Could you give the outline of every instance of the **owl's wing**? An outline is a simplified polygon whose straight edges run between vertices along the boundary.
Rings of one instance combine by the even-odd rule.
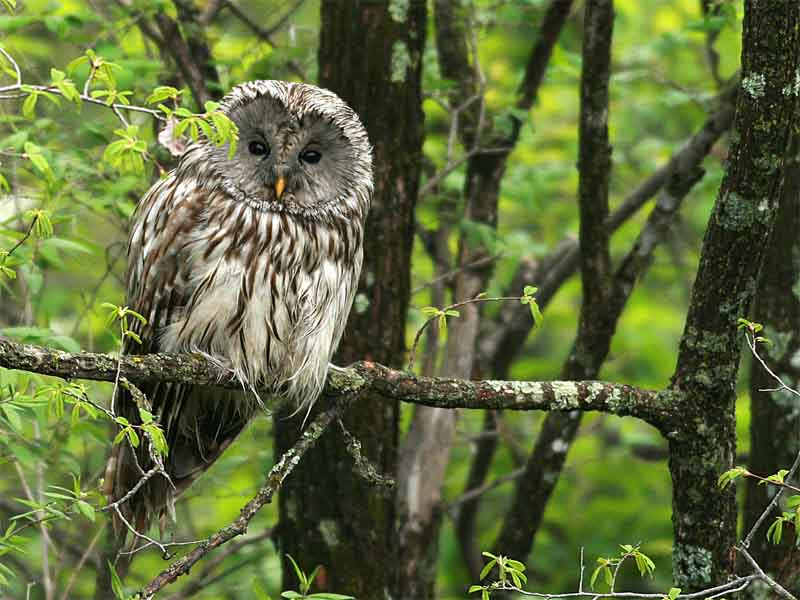
[[[186,259],[186,247],[191,231],[197,226],[199,215],[204,206],[205,196],[202,191],[179,182],[175,175],[171,176],[155,184],[139,204],[135,215],[128,246],[127,305],[145,317],[147,324],[133,320],[131,329],[141,338],[141,344],[132,338],[125,338],[125,354],[145,354],[159,351],[159,335],[175,318],[178,311],[184,306],[191,292],[189,263]]]
[[[201,190],[180,181],[173,174],[155,184],[140,202],[134,215],[128,250],[127,305],[145,318],[146,324],[129,317],[129,326],[142,342],[128,336],[124,341],[124,353],[129,355],[160,352],[160,332],[175,319],[191,294],[189,263],[186,259],[186,246],[204,205],[204,195]],[[107,466],[105,489],[110,501],[120,500],[138,481],[151,464],[147,443],[144,439],[135,453],[126,442],[115,445]],[[155,477],[138,493],[119,507],[126,519],[141,531],[170,494],[170,484],[163,477]],[[151,411],[157,415],[167,407],[177,404],[192,386],[157,383],[140,387],[151,403]],[[139,408],[129,392],[121,386],[115,399],[115,412],[134,424],[141,424]]]

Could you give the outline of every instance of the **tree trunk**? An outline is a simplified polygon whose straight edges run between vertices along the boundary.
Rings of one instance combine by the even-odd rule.
[[[336,92],[361,116],[374,146],[375,193],[366,228],[363,267],[358,295],[336,360],[339,365],[363,358],[399,367],[404,362],[406,313],[409,299],[414,210],[420,173],[423,124],[421,85],[421,58],[425,40],[426,5],[415,1],[402,8],[366,1],[339,2],[332,0],[322,2],[319,59],[320,85]],[[355,596],[360,600],[381,599],[394,595],[396,554],[394,495],[359,478],[338,427],[333,427],[320,440],[316,448],[309,452],[285,484],[280,497],[280,522],[278,535],[281,552],[292,554],[306,570],[321,564],[319,588]],[[398,405],[366,397],[350,409],[343,420],[347,429],[362,443],[362,453],[387,475],[395,472],[398,429]],[[301,418],[288,420],[276,417],[276,457],[291,445],[298,436]],[[287,586],[294,582],[293,572],[284,560],[283,577]],[[322,398],[318,404],[323,407],[328,403]]]
[[[765,334],[774,345],[759,344],[758,352],[768,365],[786,384],[795,389],[800,385],[800,374],[793,362],[800,351],[800,245],[797,232],[800,227],[800,165],[795,158],[788,169],[777,220],[759,280],[757,304],[754,312],[755,320],[765,325]],[[776,382],[754,357],[751,361],[750,389],[751,403],[751,448],[748,468],[751,472],[765,476],[790,467],[800,449],[800,405],[797,396],[784,391],[770,392],[761,390],[776,388]],[[800,595],[800,550],[795,545],[797,533],[793,528],[786,528],[781,543],[775,546],[767,542],[765,526],[753,539],[750,549],[753,556],[763,568],[796,595]],[[746,481],[745,531],[749,531],[773,496],[776,489],[759,484],[749,477]]]
[[[724,582],[733,571],[736,534],[736,509],[734,491],[717,486],[718,475],[731,467],[736,454],[735,389],[742,340],[737,328],[737,319],[748,316],[767,240],[775,222],[783,180],[785,155],[796,122],[798,89],[795,84],[800,46],[800,7],[795,0],[746,0],[745,7],[742,59],[742,91],[739,95],[729,164],[707,229],[672,386],[686,394],[675,422],[663,429],[670,443],[670,468],[673,484],[673,565],[675,584],[687,591]]]

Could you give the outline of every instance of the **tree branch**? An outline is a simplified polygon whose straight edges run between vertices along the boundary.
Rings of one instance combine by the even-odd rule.
[[[324,394],[336,398],[358,393],[376,394],[384,399],[441,408],[565,411],[600,411],[622,416],[634,416],[655,425],[666,423],[673,416],[670,407],[671,398],[664,397],[658,392],[624,384],[589,381],[578,382],[566,381],[539,382],[482,380],[475,381],[447,378],[420,377],[372,362],[356,362],[347,369],[336,369],[329,372]],[[176,355],[156,354],[124,356],[83,352],[69,353],[40,346],[17,343],[0,336],[0,367],[71,379],[83,379],[113,382],[118,375],[136,384],[161,381],[199,385],[212,385],[232,389],[241,389],[241,385],[231,371],[219,368],[214,361],[200,355]],[[267,397],[271,390],[264,390]]]
[[[263,506],[271,502],[274,495],[285,479],[299,462],[307,450],[312,447],[327,428],[347,407],[355,396],[350,395],[343,398],[329,410],[319,414],[304,432],[294,446],[282,455],[269,472],[263,485],[256,494],[240,511],[240,516],[229,525],[221,529],[186,555],[164,570],[142,589],[141,594],[143,600],[149,600],[160,590],[189,572],[193,565],[214,549],[237,537],[245,534],[251,520]]]

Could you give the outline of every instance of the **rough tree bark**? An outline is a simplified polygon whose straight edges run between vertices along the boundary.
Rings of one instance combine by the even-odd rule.
[[[741,345],[736,319],[748,315],[765,247],[777,215],[787,148],[797,123],[798,88],[796,78],[800,48],[800,5],[794,0],[746,0],[745,7],[742,59],[742,89],[738,98],[730,160],[707,229],[672,386],[683,393],[678,400],[681,418],[664,431],[670,446],[670,469],[673,485],[673,567],[675,584],[686,590],[724,581],[733,572],[736,529],[736,509],[733,491],[716,486],[717,477],[732,465],[736,449],[735,412],[735,388]]]
[[[786,180],[778,211],[778,217],[762,267],[753,314],[754,320],[765,325],[765,334],[774,345],[761,344],[757,349],[769,367],[789,386],[797,390],[800,385],[800,373],[795,358],[800,350],[800,243],[797,233],[800,228],[800,170],[795,148],[786,175]],[[750,387],[751,409],[749,471],[765,476],[789,467],[800,450],[800,398],[786,391],[770,392],[765,390],[776,388],[776,382],[754,357],[751,361]],[[796,595],[800,597],[800,551],[795,544],[797,532],[787,527],[780,545],[769,544],[763,532],[753,538],[751,553],[763,568]],[[772,497],[774,491],[752,479],[747,479],[744,515],[745,531],[750,529]]]
[[[421,86],[421,59],[425,38],[426,11],[425,2],[398,3],[398,7],[362,0],[347,2],[329,1],[322,2],[319,59],[320,85],[336,92],[361,116],[374,146],[375,193],[366,229],[364,261],[358,296],[336,362],[342,364],[365,358],[396,366],[403,362],[406,312],[408,304],[414,209],[420,172],[423,125]],[[319,587],[353,595],[361,600],[382,599],[392,594],[396,583],[395,511],[393,495],[362,480],[355,474],[340,431],[332,427],[288,480],[280,496],[280,521],[278,536],[281,551],[302,559],[304,566],[323,565]],[[349,411],[343,423],[362,442],[364,454],[386,475],[395,472],[398,426],[397,403],[363,400]],[[284,452],[297,437],[301,419],[276,418],[276,454]],[[284,579],[288,585],[295,576],[284,561]]]

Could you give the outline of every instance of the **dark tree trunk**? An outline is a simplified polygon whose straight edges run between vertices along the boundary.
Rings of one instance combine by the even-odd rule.
[[[758,352],[768,365],[786,384],[795,389],[800,385],[800,372],[793,363],[800,350],[800,243],[797,232],[800,227],[800,165],[795,158],[788,169],[777,220],[760,276],[754,317],[756,321],[765,325],[767,336],[774,345],[759,344]],[[776,382],[754,357],[751,361],[750,391],[751,401],[751,448],[748,468],[754,473],[765,476],[790,467],[800,449],[800,398],[785,391],[773,392],[761,391],[776,388]],[[750,552],[762,567],[796,595],[800,595],[800,550],[795,545],[797,532],[788,526],[779,545],[767,543],[764,527],[753,539]],[[774,491],[752,479],[746,479],[745,530],[749,531],[771,499]]]
[[[687,591],[724,582],[733,571],[736,534],[736,507],[733,489],[720,489],[716,482],[720,474],[732,466],[736,451],[735,410],[735,386],[742,342],[736,320],[748,316],[765,248],[776,218],[783,180],[784,159],[797,117],[797,90],[794,86],[800,48],[800,7],[795,0],[746,0],[745,7],[742,59],[742,92],[738,97],[729,165],[707,228],[672,387],[686,393],[674,423],[663,428],[670,443],[670,468],[673,484],[674,572],[675,584]]]
[[[340,365],[364,358],[399,367],[404,362],[405,324],[409,290],[414,209],[420,172],[423,125],[421,86],[421,59],[425,36],[426,8],[424,2],[410,2],[407,9],[390,9],[387,3],[330,0],[322,3],[319,60],[320,85],[336,92],[361,116],[374,146],[375,193],[366,229],[364,259],[358,297],[336,360]],[[353,469],[353,460],[345,449],[340,430],[335,427],[328,431],[286,482],[280,496],[280,552],[292,554],[308,570],[321,563],[320,588],[353,595],[361,600],[382,599],[394,595],[396,580],[395,508],[393,495],[359,478]],[[345,415],[344,426],[362,442],[362,451],[384,474],[395,472],[398,428],[398,405],[365,397]],[[297,439],[301,419],[284,420],[276,419],[276,457]],[[284,582],[293,584],[294,574],[284,561]]]

